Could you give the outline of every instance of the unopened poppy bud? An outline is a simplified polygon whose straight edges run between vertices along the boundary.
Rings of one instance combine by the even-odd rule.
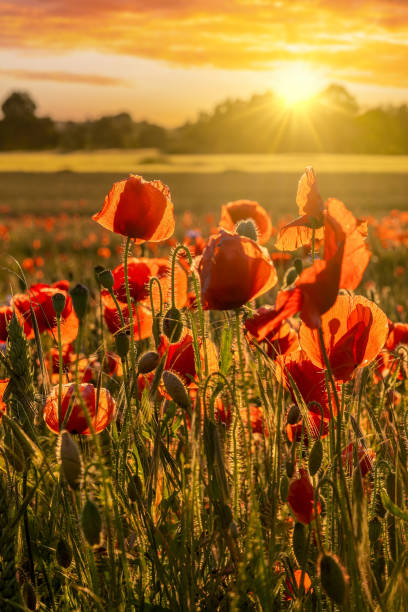
[[[127,488],[128,498],[129,496],[130,501],[135,502],[142,493],[142,484],[139,476],[136,474],[130,478]]]
[[[343,568],[340,563],[334,555],[327,553],[321,555],[318,561],[318,571],[323,588],[328,596],[336,603],[340,606],[343,604],[346,596],[347,576]]]
[[[99,281],[102,286],[109,291],[113,290],[114,283],[114,279],[112,271],[108,269],[103,269],[99,274]]]
[[[288,478],[292,478],[292,477],[294,473],[294,463],[290,460],[289,459],[286,463],[285,467],[286,469],[286,473],[288,477]]]
[[[102,265],[98,265],[94,267],[94,273],[95,279],[98,285],[100,284],[99,274],[105,269]]]
[[[294,528],[292,541],[294,554],[300,566],[303,566],[306,560],[307,540],[306,532],[306,528],[304,524],[300,522],[296,522]]]
[[[75,312],[79,320],[82,320],[85,315],[87,309],[89,292],[87,287],[82,284],[78,283],[70,292]]]
[[[52,296],[52,302],[54,310],[57,316],[61,315],[65,307],[66,299],[64,294],[60,293],[57,293]]]
[[[142,374],[146,374],[154,370],[157,366],[160,360],[160,355],[155,351],[148,351],[141,356],[138,362],[138,371]]]
[[[319,438],[314,444],[311,450],[309,457],[309,472],[311,476],[314,476],[319,470],[321,466],[323,457],[323,447],[322,443]]]
[[[165,388],[167,392],[170,396],[172,400],[182,408],[186,409],[190,408],[191,403],[186,388],[181,379],[177,375],[170,371],[166,370],[163,374],[163,381]]]
[[[178,342],[180,338],[183,329],[183,325],[181,313],[179,309],[175,307],[171,307],[167,312],[164,317],[163,322],[163,332],[172,343]]]
[[[125,333],[119,333],[115,335],[115,341],[116,351],[121,359],[122,360],[126,359],[125,358],[128,353],[130,344],[128,335]]]
[[[297,423],[299,421],[300,417],[300,412],[299,408],[296,404],[292,404],[289,409],[287,415],[287,422],[289,425],[293,425]]]
[[[85,537],[87,541],[91,546],[99,544],[102,525],[102,523],[99,511],[95,503],[88,499],[85,504],[82,511],[81,517],[81,521],[82,527]]]
[[[37,606],[37,600],[35,590],[31,582],[25,581],[22,589],[24,602],[28,610],[36,610]]]
[[[303,270],[303,264],[301,259],[300,258],[296,258],[293,263],[298,275],[300,275]]]
[[[256,226],[252,219],[248,219],[242,220],[236,225],[236,233],[242,236],[248,237],[249,238],[256,242],[258,241],[258,234]]]
[[[68,568],[72,561],[72,550],[71,548],[65,539],[60,539],[57,544],[56,549],[56,558],[57,562],[61,567]]]
[[[295,267],[290,267],[287,271],[285,275],[284,282],[284,286],[288,287],[289,286],[293,284],[298,276],[298,273]]]
[[[63,431],[60,438],[59,459],[62,472],[69,485],[73,489],[77,489],[79,486],[82,468],[81,458],[79,448],[75,441],[72,438],[68,431]]]
[[[286,501],[288,497],[289,484],[289,480],[287,476],[283,475],[280,482],[280,495],[282,502],[286,502]]]

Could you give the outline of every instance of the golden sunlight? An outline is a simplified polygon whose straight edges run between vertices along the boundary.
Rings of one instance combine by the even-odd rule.
[[[325,80],[319,69],[313,69],[309,65],[302,62],[290,62],[275,71],[274,82],[272,88],[282,101],[285,106],[289,108],[294,108],[306,105],[317,95],[324,86]]]

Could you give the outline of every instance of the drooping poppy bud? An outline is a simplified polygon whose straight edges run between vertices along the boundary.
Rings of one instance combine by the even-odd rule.
[[[162,325],[163,329],[163,333],[167,336],[171,343],[175,343],[179,341],[182,333],[183,327],[182,315],[179,309],[175,307],[171,307],[164,316]]]
[[[174,402],[184,409],[189,409],[191,405],[191,402],[187,392],[186,388],[181,380],[177,375],[172,372],[167,370],[163,374],[163,381],[166,391]]]
[[[78,283],[70,292],[74,309],[77,316],[79,320],[83,319],[86,313],[88,302],[89,293],[88,289],[85,285]]]
[[[348,577],[344,569],[335,555],[328,553],[323,553],[318,560],[318,572],[324,590],[331,599],[340,606],[343,604],[346,597]]]
[[[70,487],[75,490],[79,487],[82,470],[82,463],[79,448],[75,441],[72,438],[68,431],[62,431],[61,433],[59,449],[59,459],[62,472]]]
[[[155,351],[148,351],[142,355],[139,359],[138,364],[138,369],[139,373],[143,374],[147,374],[153,371],[157,366],[160,360],[160,355]]]
[[[81,525],[87,542],[92,546],[99,544],[100,540],[100,535],[102,526],[102,522],[99,511],[95,503],[88,499],[83,508],[81,516]]]

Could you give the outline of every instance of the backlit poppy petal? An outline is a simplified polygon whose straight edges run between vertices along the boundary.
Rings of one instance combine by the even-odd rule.
[[[198,271],[200,276],[202,300],[204,309],[223,310],[235,309],[265,293],[275,286],[277,279],[276,270],[266,250],[249,238],[221,230],[219,234],[211,236],[198,265]]]
[[[228,230],[233,231],[237,223],[242,220],[251,219],[255,222],[258,232],[258,239],[260,244],[264,244],[268,241],[272,234],[272,225],[270,217],[264,208],[256,201],[244,200],[237,200],[222,206],[219,226]]]
[[[140,244],[146,241],[159,242],[170,238],[174,232],[175,224],[173,206],[168,188],[159,181],[145,181],[141,176],[131,175],[128,179],[115,183],[105,199],[102,210],[93,216],[94,220],[107,229],[119,234],[133,238],[136,244]]]
[[[305,469],[300,469],[300,478],[292,480],[289,487],[287,501],[297,521],[308,524],[312,521],[315,515],[314,508],[314,490],[307,473]],[[319,514],[320,512],[320,502],[317,507]]]

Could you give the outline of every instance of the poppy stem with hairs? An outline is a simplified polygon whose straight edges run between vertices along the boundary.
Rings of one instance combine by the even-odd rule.
[[[175,300],[175,267],[179,251],[183,250],[186,254],[191,271],[191,276],[196,297],[197,310],[198,312],[200,327],[200,331],[203,343],[204,351],[204,373],[206,377],[208,374],[208,358],[205,343],[205,330],[204,315],[201,301],[201,297],[197,281],[197,277],[193,270],[193,260],[189,250],[184,244],[178,244],[174,250],[172,255],[171,276],[171,297],[172,307],[176,307]]]
[[[133,334],[134,332],[134,325],[133,318],[132,303],[130,294],[128,272],[128,257],[131,243],[132,239],[129,237],[127,237],[126,241],[124,257],[124,266],[125,284],[127,301],[129,314],[130,334],[131,363],[132,369],[132,377],[136,376],[136,360],[134,340]]]
[[[252,427],[250,415],[250,411],[245,377],[245,369],[242,346],[241,338],[240,314],[238,309],[236,309],[235,312],[236,336],[238,351],[240,370],[241,378],[243,387],[243,391],[244,403],[246,408],[247,420],[247,424],[249,439],[249,449],[251,449],[252,437]],[[249,453],[249,460],[250,462],[251,453]]]
[[[61,336],[61,316],[59,313],[56,318],[57,318],[57,335],[59,358],[59,380],[58,403],[58,421],[59,431],[61,431],[62,419],[62,389],[63,367],[62,347]]]

